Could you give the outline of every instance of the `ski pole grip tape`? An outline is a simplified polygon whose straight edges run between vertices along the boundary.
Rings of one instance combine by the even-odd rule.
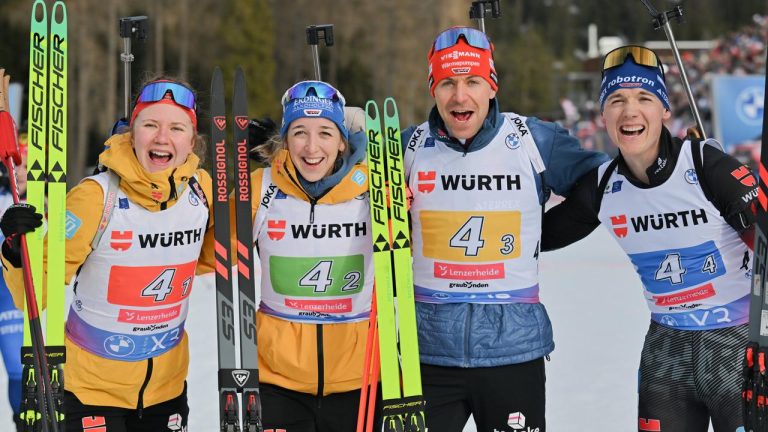
[[[4,162],[8,157],[12,157],[15,164],[17,165],[21,164],[21,157],[19,152],[17,140],[16,126],[12,117],[8,111],[0,111],[0,157]]]

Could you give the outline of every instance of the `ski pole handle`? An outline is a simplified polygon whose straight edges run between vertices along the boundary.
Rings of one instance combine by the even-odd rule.
[[[323,40],[328,47],[333,46],[334,42],[333,33],[333,24],[323,24],[321,25],[311,25],[306,27],[307,43],[310,46],[312,53],[315,77],[316,80],[320,81],[322,80],[319,60],[318,47],[320,40]]]

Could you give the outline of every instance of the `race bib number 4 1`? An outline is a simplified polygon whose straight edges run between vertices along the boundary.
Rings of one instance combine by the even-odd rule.
[[[445,211],[422,211],[419,215],[422,227],[423,253],[425,257],[437,260],[469,262],[490,262],[507,260],[519,257],[521,252],[520,233],[521,215],[519,211],[477,211],[473,212]]]
[[[113,266],[110,271],[109,278],[108,302],[117,305],[140,307],[145,307],[176,303],[186,298],[190,293],[197,261],[175,265],[134,267],[122,266]]]

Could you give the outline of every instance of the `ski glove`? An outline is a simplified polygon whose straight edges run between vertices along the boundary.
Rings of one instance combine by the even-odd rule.
[[[248,139],[250,150],[250,154],[251,158],[259,162],[264,162],[256,151],[256,148],[267,143],[272,136],[278,133],[279,129],[275,122],[269,117],[265,117],[260,119],[251,119],[248,125]]]
[[[29,204],[23,203],[18,203],[10,206],[5,212],[0,220],[0,229],[6,238],[2,245],[2,254],[4,258],[16,268],[21,268],[21,235],[31,232],[42,225],[42,215],[36,212],[35,207]]]

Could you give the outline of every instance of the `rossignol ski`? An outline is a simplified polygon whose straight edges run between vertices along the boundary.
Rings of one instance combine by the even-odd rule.
[[[258,367],[256,321],[255,286],[253,278],[253,222],[251,202],[250,165],[248,138],[248,127],[247,92],[245,78],[242,68],[238,67],[235,72],[233,103],[233,117],[234,121],[233,136],[235,143],[235,162],[236,187],[233,192],[235,196],[236,242],[238,278],[240,330],[240,368],[235,377],[239,390],[242,394],[243,432],[261,432],[261,402],[258,384]]]
[[[768,118],[768,111],[764,110],[763,117],[762,140],[759,173],[758,203],[756,213],[754,251],[754,261],[750,305],[748,343],[745,353],[744,366],[743,405],[744,428],[746,432],[755,432],[768,430],[768,377],[766,369],[768,358],[768,297],[766,297],[766,285],[768,281]],[[765,97],[768,101],[768,61],[766,61],[766,72]]]
[[[425,426],[415,314],[407,202],[399,122],[395,99],[388,98],[384,100],[383,121],[383,133],[378,107],[374,100],[366,103],[366,125],[370,199],[375,277],[382,395],[383,432],[425,432]]]
[[[56,0],[49,14],[44,0],[35,0],[31,13],[30,52],[27,200],[40,212],[48,214],[48,253],[47,268],[43,268],[43,240],[47,232],[42,226],[28,236],[29,261],[31,270],[31,282],[34,287],[35,299],[42,299],[43,274],[47,271],[46,290],[46,345],[42,357],[34,345],[44,343],[42,338],[37,339],[32,321],[38,311],[29,310],[30,301],[26,302],[24,345],[22,351],[24,393],[22,397],[21,416],[24,430],[33,431],[48,430],[57,431],[63,428],[62,396],[64,380],[62,367],[66,359],[64,344],[64,320],[65,287],[64,278],[66,193],[67,105],[67,15],[64,1]],[[49,185],[46,205],[46,181]]]
[[[258,384],[255,289],[253,278],[251,193],[247,135],[248,118],[245,79],[242,70],[237,68],[235,76],[233,109],[235,153],[228,152],[226,135],[227,127],[223,78],[221,70],[217,67],[214,71],[211,90],[212,146],[212,168],[214,204],[217,312],[219,375],[220,431],[261,432],[261,405]],[[234,297],[231,268],[231,231],[229,215],[229,193],[232,189],[227,170],[231,158],[235,169],[235,188],[233,192],[235,201],[236,239],[240,338],[237,346],[235,331]],[[236,358],[236,346],[240,349],[240,364],[238,368]],[[242,407],[238,402],[237,393],[241,393]]]

